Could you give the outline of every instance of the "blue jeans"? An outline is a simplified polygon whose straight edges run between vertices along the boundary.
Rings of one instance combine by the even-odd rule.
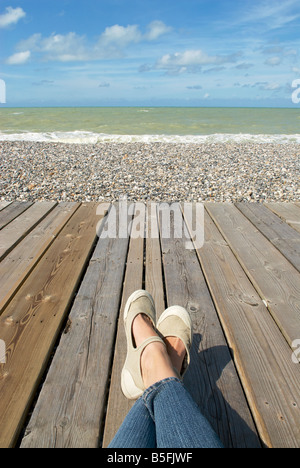
[[[223,447],[218,437],[180,380],[174,377],[163,380],[155,384],[146,390],[141,398],[138,399],[128,414],[116,435],[108,448],[223,448]]]

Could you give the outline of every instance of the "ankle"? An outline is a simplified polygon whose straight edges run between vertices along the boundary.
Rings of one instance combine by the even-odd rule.
[[[152,343],[146,347],[142,355],[141,360],[141,365],[143,380],[146,388],[148,388],[152,385],[166,378],[171,377],[177,377],[176,373],[175,373],[169,356],[165,345],[161,343]]]
[[[181,339],[180,338],[169,336],[171,337],[166,337],[165,340],[167,351],[173,366],[179,374],[181,374],[182,368],[186,354],[186,349]]]

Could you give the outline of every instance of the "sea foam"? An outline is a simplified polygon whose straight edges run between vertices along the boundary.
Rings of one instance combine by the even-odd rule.
[[[71,132],[48,132],[36,133],[32,132],[16,133],[0,133],[0,141],[18,141],[59,143],[82,144],[113,143],[131,143],[135,142],[149,144],[158,142],[170,144],[174,143],[179,144],[198,144],[229,143],[267,143],[282,144],[295,143],[300,144],[300,134],[284,135],[286,134],[228,134],[223,134],[219,133],[206,135],[169,135],[165,134],[159,135],[126,135],[110,134],[76,131]]]

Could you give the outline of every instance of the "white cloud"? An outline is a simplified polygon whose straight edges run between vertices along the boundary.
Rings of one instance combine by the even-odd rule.
[[[146,34],[142,33],[137,25],[129,25],[125,27],[117,24],[106,28],[95,43],[89,43],[86,37],[78,35],[74,32],[70,32],[64,35],[58,34],[52,34],[51,36],[43,38],[41,34],[35,34],[28,38],[19,42],[17,48],[20,52],[29,51],[39,53],[43,60],[64,62],[73,61],[84,61],[121,58],[124,56],[124,50],[132,44],[138,44],[142,42],[148,42],[156,40],[162,35],[166,33],[172,29],[168,27],[161,21],[154,21],[148,25]]]
[[[239,53],[227,55],[218,55],[210,56],[208,55],[200,49],[196,50],[187,50],[181,53],[167,54],[161,57],[156,63],[154,68],[159,69],[166,70],[168,74],[179,74],[183,73],[188,72],[192,73],[201,71],[202,67],[208,65],[218,65],[226,63],[235,62],[241,54]]]
[[[52,34],[51,36],[44,38],[38,33],[31,36],[28,39],[20,41],[17,46],[17,50],[22,52],[28,50],[40,54],[43,60],[49,61],[56,60],[62,62],[74,61],[78,60],[79,61],[87,59],[87,48],[85,36],[80,36],[73,32],[64,35],[58,34]]]
[[[256,82],[246,83],[242,84],[239,82],[234,83],[235,88],[236,87],[249,88],[257,88],[261,90],[272,91],[277,91],[281,89],[283,87],[278,83],[274,82],[262,81],[258,81]]]
[[[279,90],[281,87],[278,83],[274,83],[274,82],[272,83],[268,83],[260,89],[275,91],[275,90]]]
[[[172,28],[167,26],[166,24],[161,21],[157,20],[152,22],[148,25],[148,30],[144,37],[148,40],[150,41],[158,39],[159,37],[172,31]]]
[[[277,56],[273,57],[271,57],[264,62],[267,65],[271,66],[275,66],[280,65],[281,61],[281,58]]]
[[[63,62],[71,61],[76,60],[84,60],[86,55],[85,40],[84,36],[80,36],[73,32],[71,32],[65,35],[54,34],[47,38],[41,40],[38,50],[46,54],[45,58],[48,60],[57,60]]]
[[[29,59],[31,55],[31,52],[29,51],[25,51],[23,52],[15,53],[6,60],[6,63],[10,65],[18,65],[25,64]]]
[[[4,28],[17,23],[20,19],[26,16],[26,14],[23,10],[22,8],[17,8],[7,7],[5,13],[1,15],[0,16],[0,28]]]
[[[243,23],[251,22],[256,23],[261,23],[265,24],[268,30],[276,29],[280,28],[285,27],[292,22],[300,17],[299,10],[299,0],[264,0],[258,3],[260,4],[255,3],[251,9],[248,12],[244,11],[243,18],[241,18],[240,22]]]
[[[116,46],[119,48],[123,48],[127,46],[132,43],[137,43],[141,41],[142,35],[137,25],[129,25],[125,27],[119,25],[115,25],[111,27],[107,27],[102,35],[100,36],[98,44],[100,47],[111,46],[111,45]]]

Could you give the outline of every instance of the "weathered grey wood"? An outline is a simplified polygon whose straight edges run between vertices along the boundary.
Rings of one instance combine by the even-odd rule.
[[[300,233],[300,204],[296,203],[285,203],[273,202],[269,202],[264,205],[272,211],[298,232]]]
[[[171,239],[162,239],[163,260],[168,306],[177,305],[183,306],[190,312],[193,321],[194,337],[191,353],[191,365],[185,377],[185,384],[197,403],[220,437],[225,447],[261,447],[259,439],[236,371],[213,303],[200,267],[196,252],[185,248],[185,239]],[[180,213],[180,204],[178,208]]]
[[[236,206],[252,223],[289,261],[300,272],[300,233],[296,232],[292,227],[282,220],[275,214],[269,210],[262,204],[248,203],[237,203]]]
[[[1,211],[5,208],[10,204],[13,202],[5,201],[0,201],[0,211]]]
[[[161,309],[177,302],[193,310],[195,337],[192,349],[192,365],[184,381],[197,401],[204,405],[205,414],[219,425],[217,430],[229,446],[251,446],[255,439],[254,431],[247,437],[247,419],[243,418],[245,399],[236,383],[237,371],[261,437],[266,446],[300,447],[300,430],[299,365],[292,362],[292,350],[285,338],[282,324],[274,321],[276,310],[290,318],[289,308],[299,308],[299,289],[295,280],[299,273],[278,249],[291,240],[292,231],[281,220],[298,232],[300,203],[265,204],[270,213],[264,221],[265,208],[249,206],[248,217],[237,208],[231,206],[229,216],[227,204],[210,204],[206,210],[219,208],[215,220],[226,239],[206,212],[206,243],[197,253],[198,258],[195,264],[193,253],[184,249],[184,240],[163,240],[164,266],[161,270],[160,239],[149,236],[146,240],[131,238],[127,263],[120,260],[120,268],[127,271],[123,285],[105,293],[110,278],[112,286],[122,273],[111,259],[121,246],[104,239],[97,246],[98,252],[91,262],[72,311],[73,317],[68,321],[55,356],[41,394],[47,395],[41,408],[39,399],[21,446],[52,446],[80,446],[79,439],[91,446],[101,445],[103,425],[107,426],[102,446],[107,446],[133,404],[124,398],[120,389],[120,375],[126,352],[122,313],[125,303],[134,290],[145,287],[155,296],[159,316]],[[98,221],[95,204],[89,213],[78,205],[65,203],[58,205],[13,247],[0,264],[0,337],[7,345],[7,365],[0,364],[0,446],[14,446],[32,400],[38,396],[38,385],[57,337],[62,333],[62,326],[85,267],[82,254],[84,248],[88,259],[94,243],[92,234]],[[32,206],[17,202],[4,206],[0,201],[0,226],[6,226],[0,233],[27,216]],[[108,411],[105,423],[103,417],[112,358],[115,348],[115,332],[120,308],[120,320]],[[227,411],[231,423],[227,434],[223,417]],[[57,387],[52,377],[60,371],[61,384]],[[104,313],[115,302],[112,315]],[[269,293],[278,288],[278,297]],[[289,281],[291,270],[297,274]],[[92,359],[99,351],[101,358]],[[272,246],[269,239],[280,244]],[[236,368],[229,359],[233,356]]]
[[[32,205],[33,205],[33,202],[14,202],[10,204],[4,209],[5,210],[0,211],[0,230],[4,228],[7,225],[14,219],[26,210]]]
[[[146,289],[153,297],[156,307],[157,318],[162,314],[166,307],[165,303],[162,270],[162,262],[161,249],[159,235],[159,228],[157,214],[157,203],[149,203],[147,207],[147,227],[146,250],[146,272],[145,276],[146,280],[145,283]]]
[[[21,285],[25,280],[35,266],[70,218],[78,208],[79,203],[60,203],[49,213],[47,217],[40,222],[35,229],[28,234],[0,263],[0,275],[1,279],[0,286],[0,316],[7,304],[16,293]]]
[[[300,447],[300,432],[299,428],[300,412],[300,366],[292,363],[290,348],[232,251],[209,216],[206,213],[205,224],[205,237],[206,241],[203,247],[197,251],[205,277],[220,318],[228,342],[233,354],[235,363],[260,435],[265,445],[269,447]]]
[[[0,365],[0,424],[1,428],[0,437],[0,447],[9,447],[14,446],[31,401],[34,396],[48,360],[65,318],[96,239],[96,205],[92,203],[80,207],[53,243],[34,270],[27,279],[9,304],[0,318],[0,335],[6,344],[7,354],[7,362]]]
[[[222,204],[207,204],[206,207],[212,217],[225,238],[261,297],[266,303],[270,312],[290,345],[300,336],[300,274],[296,269],[253,225],[233,204],[224,203]]]
[[[124,284],[118,326],[114,357],[109,395],[108,405],[103,440],[103,448],[108,447],[121,425],[127,414],[135,402],[126,399],[121,390],[120,381],[121,373],[126,357],[127,346],[123,320],[124,308],[129,297],[135,290],[142,289],[143,283],[143,273],[144,239],[140,237],[130,240]]]
[[[108,383],[111,365],[124,271],[129,239],[114,239],[106,238],[99,240],[96,248],[71,311],[65,332],[62,336],[38,401],[21,445],[22,448],[38,448],[42,447],[69,448],[96,448],[99,443],[100,432],[103,421]],[[115,216],[115,212],[111,212],[109,216]]]
[[[39,202],[41,203],[36,203],[30,207],[1,230],[0,235],[0,261],[32,230],[33,230],[38,223],[56,206],[56,202]]]

